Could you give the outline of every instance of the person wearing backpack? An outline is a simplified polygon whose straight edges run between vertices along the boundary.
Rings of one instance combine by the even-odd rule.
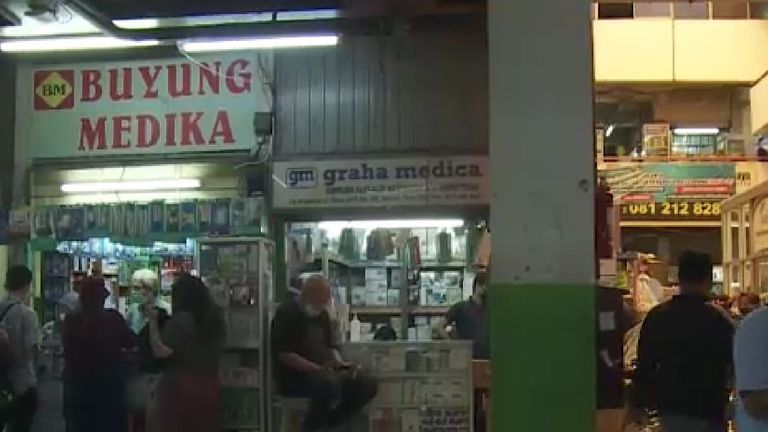
[[[6,385],[0,391],[5,394],[4,403],[0,405],[0,431],[7,427],[7,432],[27,432],[31,430],[38,403],[37,382],[37,365],[40,331],[37,315],[29,305],[31,292],[32,274],[26,266],[13,266],[6,273],[6,283],[7,296],[0,304],[0,344],[5,345],[6,354],[0,374]]]

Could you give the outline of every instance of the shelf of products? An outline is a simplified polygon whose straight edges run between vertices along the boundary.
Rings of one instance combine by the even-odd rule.
[[[440,431],[470,432],[472,428],[473,398],[471,343],[466,341],[411,342],[348,343],[343,348],[345,358],[360,364],[379,380],[379,393],[367,411],[367,432],[401,431],[405,432]]]
[[[272,301],[272,272],[274,245],[271,241],[259,238],[234,238],[230,239],[213,238],[198,240],[197,266],[201,277],[209,288],[216,303],[223,308],[227,329],[227,338],[221,360],[219,373],[222,386],[222,430],[266,431],[269,393],[265,392],[266,352],[261,348],[269,328],[269,308]]]
[[[295,281],[312,274],[322,273],[330,280],[335,305],[349,305],[340,309],[345,316],[336,317],[341,321],[350,321],[356,316],[361,322],[361,341],[372,341],[379,330],[390,326],[399,340],[430,341],[432,336],[432,326],[453,304],[470,297],[476,251],[486,229],[484,224],[474,224],[458,219],[401,219],[386,221],[359,220],[355,221],[330,221],[286,223],[286,251],[288,258],[288,281]]]

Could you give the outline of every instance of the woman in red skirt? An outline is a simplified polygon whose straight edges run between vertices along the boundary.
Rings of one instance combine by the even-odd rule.
[[[223,315],[219,307],[214,303],[206,286],[199,278],[183,274],[174,283],[172,288],[173,316],[164,324],[162,332],[158,329],[156,315],[150,310],[150,341],[155,356],[169,360],[155,389],[154,400],[149,411],[148,432],[213,432],[218,430],[219,402],[218,361],[225,334]]]

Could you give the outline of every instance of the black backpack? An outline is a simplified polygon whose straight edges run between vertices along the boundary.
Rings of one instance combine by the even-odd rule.
[[[8,333],[3,329],[0,337],[0,412],[6,410],[11,404],[14,398],[14,394],[10,378],[11,369],[14,362],[12,348],[10,344],[10,339]],[[0,325],[3,322],[8,312],[19,303],[15,302],[6,306],[0,314]]]

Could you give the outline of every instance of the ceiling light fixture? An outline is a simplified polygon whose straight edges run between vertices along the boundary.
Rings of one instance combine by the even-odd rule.
[[[11,53],[26,53],[60,51],[72,51],[125,48],[146,47],[159,45],[159,41],[154,40],[138,41],[132,41],[103,36],[85,36],[81,37],[71,37],[15,40],[5,40],[0,43],[0,51]]]
[[[340,38],[336,35],[316,35],[314,36],[291,36],[254,38],[204,41],[194,40],[184,41],[179,43],[179,49],[184,52],[196,52],[229,51],[255,49],[271,49],[290,48],[313,47],[334,46],[338,44]]]
[[[201,181],[198,179],[170,179],[168,180],[123,181],[117,182],[98,182],[76,183],[66,183],[61,185],[61,191],[68,194],[77,193],[123,192],[136,192],[166,190],[196,189],[201,187]]]
[[[721,131],[717,128],[675,128],[672,132],[676,135],[718,135]]]

